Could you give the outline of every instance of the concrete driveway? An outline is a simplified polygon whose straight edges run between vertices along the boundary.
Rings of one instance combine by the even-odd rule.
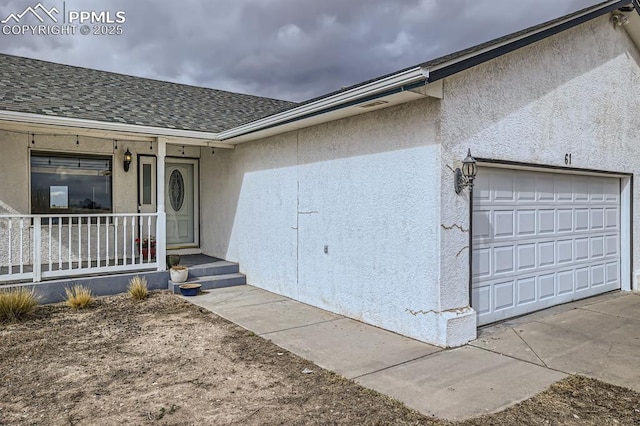
[[[352,379],[362,385],[388,395],[425,414],[447,419],[463,419],[497,411],[533,396],[569,374],[579,373],[640,391],[640,295],[628,293],[614,293],[554,308],[480,330],[479,338],[467,346],[447,350],[423,343],[250,286],[245,285],[212,290],[188,300],[229,320],[322,367]]]
[[[640,295],[633,293],[623,293],[617,292],[553,308],[480,330],[479,338],[470,345],[561,372],[584,375],[610,383],[640,391]]]

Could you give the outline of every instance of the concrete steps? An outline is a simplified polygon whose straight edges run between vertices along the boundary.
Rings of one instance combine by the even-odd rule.
[[[180,293],[179,285],[184,284],[201,284],[201,290],[212,289],[242,285],[246,285],[246,276],[239,272],[239,266],[237,263],[225,261],[218,261],[216,262],[189,267],[189,275],[186,283],[178,283],[168,280],[168,288],[177,294]]]

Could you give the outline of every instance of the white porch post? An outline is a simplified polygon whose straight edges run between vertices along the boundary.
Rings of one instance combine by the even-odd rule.
[[[41,271],[42,263],[42,255],[41,251],[42,247],[41,220],[39,216],[33,217],[33,248],[32,252],[33,274],[33,282],[40,282],[42,279]]]
[[[157,216],[156,233],[156,259],[158,263],[158,271],[162,271],[166,270],[166,224],[165,201],[165,168],[166,146],[166,139],[157,137],[158,149],[156,172],[157,176],[156,189]]]

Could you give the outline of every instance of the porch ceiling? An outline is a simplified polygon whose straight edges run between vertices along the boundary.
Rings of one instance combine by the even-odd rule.
[[[110,123],[85,120],[70,119],[62,117],[52,117],[33,114],[18,113],[10,111],[0,111],[0,130],[16,132],[52,135],[74,135],[107,139],[139,141],[154,141],[161,137],[169,144],[222,148],[235,148],[230,144],[216,141],[217,135],[208,133],[175,130],[132,125],[126,125],[119,123]]]

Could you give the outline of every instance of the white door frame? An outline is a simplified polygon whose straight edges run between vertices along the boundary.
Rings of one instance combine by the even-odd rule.
[[[199,238],[200,234],[199,227],[200,216],[199,199],[199,158],[170,157],[166,157],[164,167],[166,168],[168,164],[193,164],[193,197],[194,203],[193,207],[194,239],[194,243],[182,244],[167,244],[167,249],[199,248],[200,244]],[[165,185],[163,182],[163,191],[166,191]]]
[[[157,161],[155,155],[146,155],[138,154],[138,211],[141,213],[157,213],[157,205],[156,201],[157,197],[156,189],[157,183],[156,173]],[[151,169],[151,198],[150,203],[144,203],[143,194],[143,178],[144,180],[143,171],[144,165],[150,165]]]

